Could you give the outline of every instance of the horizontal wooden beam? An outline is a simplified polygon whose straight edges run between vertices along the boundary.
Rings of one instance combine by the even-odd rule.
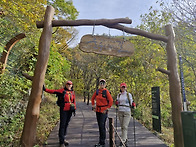
[[[115,29],[120,30],[127,33],[131,34],[138,35],[149,38],[155,40],[157,40],[162,41],[167,43],[168,39],[168,37],[166,36],[164,36],[156,34],[150,33],[139,29],[133,28],[131,28],[118,24],[114,25],[111,26],[109,25],[104,25],[102,26],[106,26],[106,27]]]
[[[70,20],[53,20],[52,23],[52,27],[67,26],[86,26],[101,25],[105,24],[106,25],[114,25],[119,23],[130,24],[132,23],[132,20],[128,18],[118,18],[116,19],[96,19],[92,20],[86,19]],[[44,25],[43,21],[38,21],[36,22],[37,28],[43,28],[44,26]]]
[[[169,37],[156,34],[151,33],[138,29],[134,28],[130,28],[120,24],[121,23],[127,24],[131,24],[132,22],[132,20],[128,18],[118,18],[116,19],[101,19],[91,20],[87,19],[69,20],[53,20],[52,23],[52,27],[67,26],[92,26],[101,25],[106,27],[115,29],[123,31],[130,34],[138,35],[152,39],[162,41],[167,43]],[[38,21],[36,22],[37,28],[43,28],[44,26],[43,21]]]
[[[158,67],[156,70],[168,75],[170,75],[170,71],[168,70],[166,70],[162,68]]]
[[[33,80],[33,76],[30,76],[29,74],[22,72],[22,75],[27,79],[32,81]]]

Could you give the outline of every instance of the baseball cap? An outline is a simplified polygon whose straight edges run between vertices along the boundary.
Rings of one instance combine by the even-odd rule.
[[[106,83],[106,80],[104,79],[102,79],[98,82],[102,82]]]
[[[124,87],[123,86],[126,88],[127,87],[126,83],[122,83],[121,82],[120,87]]]
[[[67,81],[66,84],[72,85],[73,84],[72,81]]]

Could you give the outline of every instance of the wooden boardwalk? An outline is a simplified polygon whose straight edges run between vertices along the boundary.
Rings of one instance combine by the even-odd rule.
[[[92,147],[95,145],[94,144],[98,143],[99,137],[98,127],[97,125],[95,113],[91,110],[91,105],[87,105],[83,102],[78,102],[77,105],[77,110],[75,118],[73,115],[68,128],[67,136],[66,140],[70,143],[69,147]],[[136,146],[139,147],[167,147],[160,139],[149,131],[139,123],[135,120],[135,126]],[[43,145],[46,147],[57,147],[59,146],[58,139],[58,134],[59,122],[57,125],[50,134],[47,141],[47,145]],[[129,147],[134,147],[134,133],[133,119],[131,119],[131,121],[129,125],[128,136]],[[114,118],[114,122],[116,122],[116,112],[115,108],[111,108],[111,109],[108,116]],[[109,134],[107,131],[106,147],[109,147]],[[117,129],[119,133],[120,135],[121,133],[119,125],[119,121],[117,121]],[[118,146],[119,142],[119,141],[118,137],[116,137],[116,143]],[[108,129],[108,124],[109,120],[107,120],[107,127]]]

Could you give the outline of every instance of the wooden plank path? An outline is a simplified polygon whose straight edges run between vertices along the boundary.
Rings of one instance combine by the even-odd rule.
[[[69,147],[93,147],[99,140],[99,136],[98,127],[96,119],[96,114],[91,109],[91,104],[87,105],[83,102],[77,102],[77,109],[75,118],[73,115],[68,128],[67,136],[66,140],[70,143]],[[149,131],[139,123],[135,120],[135,126],[136,146],[139,147],[167,147],[160,139]],[[58,136],[59,122],[56,127],[52,130],[47,140],[47,144],[43,146],[48,147],[59,147]],[[134,147],[134,131],[133,120],[132,117],[129,125],[128,136],[129,147]],[[114,123],[116,123],[116,112],[115,108],[112,107],[110,111],[108,116],[114,118]],[[109,147],[109,134],[107,130],[107,132],[106,147]],[[119,123],[119,119],[117,122],[117,131],[121,134]],[[117,145],[119,144],[119,140],[116,136],[116,141]],[[107,128],[109,128],[108,125],[109,120],[107,118]]]

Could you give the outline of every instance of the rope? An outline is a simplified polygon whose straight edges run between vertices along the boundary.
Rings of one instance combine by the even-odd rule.
[[[127,147],[126,146],[122,140],[122,139],[115,128],[113,124],[112,125],[112,126],[119,139],[123,146],[123,147]]]
[[[109,134],[109,129],[106,125],[106,129],[108,132]],[[114,139],[112,141],[115,146],[116,147],[116,145]]]
[[[113,128],[117,136],[122,144],[123,147],[126,147],[125,143],[122,141],[122,139],[118,133],[115,127],[114,128],[114,124],[112,124],[112,128]],[[113,143],[115,146],[116,147],[116,144],[113,138],[112,142],[113,140]],[[108,132],[109,134],[109,130],[107,126],[106,129]]]

